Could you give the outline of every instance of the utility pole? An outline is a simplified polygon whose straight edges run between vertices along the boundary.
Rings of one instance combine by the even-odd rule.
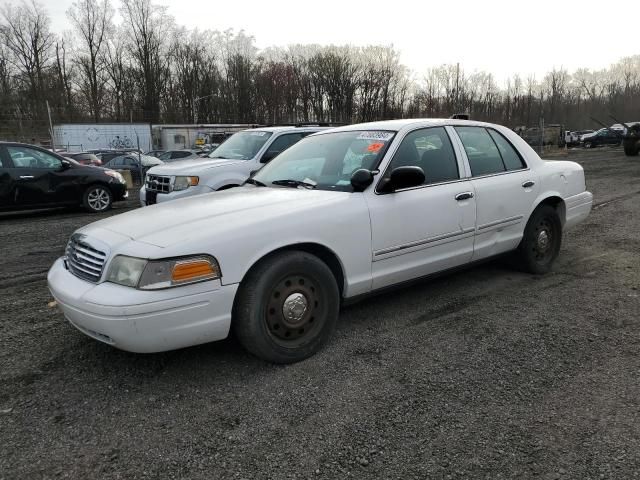
[[[541,130],[541,139],[540,154],[543,155],[544,155],[544,118],[542,115],[540,120]]]
[[[51,113],[49,103],[47,99],[46,101],[46,105],[48,114],[49,125],[49,129],[51,144],[52,150],[55,154],[55,147],[54,134],[51,116]]]

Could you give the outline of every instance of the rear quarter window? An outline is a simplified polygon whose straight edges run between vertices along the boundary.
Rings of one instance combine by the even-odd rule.
[[[488,129],[489,134],[490,134],[497,146],[503,161],[507,170],[516,170],[526,168],[526,165],[520,155],[507,139],[500,133],[492,129]]]

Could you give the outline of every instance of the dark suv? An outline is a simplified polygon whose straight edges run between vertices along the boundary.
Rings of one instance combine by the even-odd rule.
[[[83,165],[39,147],[18,143],[0,142],[0,211],[55,207],[62,206],[83,205],[89,212],[101,212],[109,209],[113,202],[125,199],[128,194],[124,179],[120,173],[103,168]]]

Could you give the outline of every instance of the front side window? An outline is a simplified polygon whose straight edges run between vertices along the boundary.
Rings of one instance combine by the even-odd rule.
[[[279,155],[259,171],[255,176],[255,180],[269,185],[278,186],[285,180],[304,182],[307,186],[323,190],[352,191],[351,176],[354,171],[363,168],[371,170],[378,165],[396,132],[382,131],[344,131],[311,136],[303,139]]]
[[[258,152],[272,135],[272,132],[255,130],[238,132],[233,135],[211,153],[208,158],[219,159],[227,159],[248,160],[253,159]]]
[[[269,161],[299,141],[303,138],[303,133],[294,133],[292,134],[285,134],[278,137],[274,140],[272,144],[268,146],[267,150],[263,156],[261,161],[265,163]]]
[[[455,127],[465,149],[473,177],[498,173],[506,171],[501,155],[496,144],[486,129],[481,127]]]
[[[12,160],[14,167],[19,168],[52,169],[60,169],[63,163],[56,157],[47,153],[35,149],[23,147],[7,147],[7,150]]]
[[[417,166],[421,168],[425,175],[424,185],[429,184],[457,180],[459,176],[457,161],[450,139],[444,127],[433,127],[418,130],[411,132],[403,139],[388,168],[385,177],[389,177],[393,169],[402,166]]]

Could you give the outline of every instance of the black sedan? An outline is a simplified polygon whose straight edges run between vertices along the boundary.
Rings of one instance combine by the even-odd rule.
[[[619,145],[622,140],[622,132],[611,129],[603,128],[596,132],[584,135],[581,138],[581,142],[584,148],[591,148],[604,145]]]
[[[0,142],[0,211],[19,210],[64,206],[83,205],[89,212],[101,212],[109,209],[113,202],[125,199],[128,194],[124,179],[118,172],[98,167],[82,165],[73,160],[65,158],[40,147],[18,143]]]

